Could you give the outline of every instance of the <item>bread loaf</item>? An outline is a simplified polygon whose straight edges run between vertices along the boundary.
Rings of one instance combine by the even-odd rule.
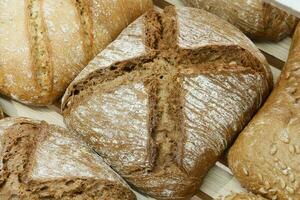
[[[299,133],[300,127],[300,23],[294,35],[294,36],[288,60],[282,72],[280,79],[275,88],[261,110],[252,120],[239,137],[229,153],[229,165],[234,174],[243,186],[255,193],[259,193],[268,198],[281,200],[300,199],[300,137]]]
[[[182,0],[186,5],[204,9],[228,21],[237,27],[247,35],[251,38],[257,40],[265,40],[278,41],[286,37],[292,33],[297,22],[297,18],[269,4],[265,3],[261,0]]]
[[[260,196],[255,195],[250,193],[234,193],[236,194],[232,194],[225,197],[215,199],[218,200],[266,200],[266,199]]]
[[[57,100],[63,93],[68,85],[93,57],[115,39],[120,32],[124,28],[136,18],[152,6],[152,0],[116,0],[112,1],[102,0],[43,0],[1,0],[0,7],[0,83],[0,94],[6,95],[24,103],[35,105],[47,105],[52,103]]]
[[[70,199],[87,200],[101,200],[105,199],[110,200],[131,200],[135,199],[135,195],[130,190],[124,181],[108,166],[103,161],[100,157],[89,149],[86,145],[64,129],[38,121],[34,121],[26,118],[7,118],[0,121],[0,147],[1,151],[0,155],[1,159],[0,184],[0,199],[4,200],[9,199],[35,200],[46,199],[50,199],[65,200]]]
[[[69,86],[63,98],[62,108],[67,126],[72,130],[82,135],[85,140],[122,176],[137,189],[142,192],[159,199],[186,199],[191,196],[197,191],[203,177],[234,138],[244,127],[263,102],[272,87],[272,77],[267,63],[262,55],[252,43],[238,30],[226,22],[204,11],[190,8],[179,8],[169,7],[162,13],[152,11],[136,21],[123,31],[120,36],[91,62]]]

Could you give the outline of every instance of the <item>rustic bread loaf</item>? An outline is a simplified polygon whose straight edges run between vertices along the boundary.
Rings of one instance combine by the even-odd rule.
[[[0,184],[0,199],[4,200],[9,199],[36,200],[45,199],[70,200],[68,199],[85,200],[125,200],[131,200],[135,199],[134,193],[130,190],[126,184],[110,167],[106,165],[102,159],[79,140],[70,133],[63,129],[53,125],[49,125],[44,122],[35,121],[25,118],[7,118],[0,121],[0,155],[1,159]]]
[[[36,105],[45,105],[50,104],[57,100],[64,92],[66,88],[75,77],[87,64],[91,59],[111,42],[121,31],[125,27],[145,11],[152,7],[152,0],[116,0],[112,1],[102,0],[92,0],[88,1],[84,0],[11,0],[2,0],[0,4],[0,71],[0,94],[6,95],[24,103]]]
[[[234,193],[236,194],[232,194],[225,197],[215,199],[218,200],[266,200],[266,199],[260,196],[255,195],[250,193]]]
[[[229,165],[235,175],[243,186],[255,193],[259,193],[264,196],[271,199],[286,200],[296,200],[300,199],[300,137],[299,133],[300,127],[300,24],[299,24],[294,37],[288,60],[281,75],[280,79],[274,90],[263,107],[241,134],[232,148],[229,153]]]
[[[272,86],[272,77],[265,59],[253,44],[238,30],[226,22],[207,12],[190,8],[179,8],[169,7],[162,13],[151,11],[125,29],[117,39],[103,51],[86,67],[69,87],[63,98],[62,108],[67,126],[72,130],[78,133],[121,175],[136,188],[142,192],[159,199],[185,199],[193,195],[197,191],[203,177],[238,133],[242,130],[267,96]]]
[[[252,39],[261,40],[265,40],[278,41],[286,37],[292,33],[297,22],[297,18],[269,4],[265,3],[261,0],[182,0],[186,5],[204,9],[228,21],[237,27]]]

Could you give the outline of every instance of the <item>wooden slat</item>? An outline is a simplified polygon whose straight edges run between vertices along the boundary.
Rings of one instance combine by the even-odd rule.
[[[291,38],[289,37],[281,41],[276,43],[268,42],[255,42],[255,43],[259,49],[263,50],[262,51],[267,53],[284,62],[286,62],[288,56],[289,48],[291,44]]]
[[[280,70],[284,67],[285,62],[281,60],[270,54],[263,51],[262,52],[266,58],[269,64]]]
[[[167,7],[165,6],[173,5],[167,1],[157,0],[153,0],[154,4],[159,7],[162,8]]]
[[[38,120],[43,120],[49,123],[58,125],[64,127],[65,127],[65,124],[64,124],[62,115],[61,115],[55,111],[50,109],[46,107],[33,107],[27,106],[13,100],[7,99],[9,98],[2,98],[4,97],[0,98],[0,105],[3,109],[3,110],[8,116],[15,117],[19,116],[32,118]]]

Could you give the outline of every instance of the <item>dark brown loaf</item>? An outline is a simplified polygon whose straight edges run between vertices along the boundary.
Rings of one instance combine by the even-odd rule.
[[[261,0],[182,0],[186,5],[204,9],[228,21],[237,27],[252,39],[261,40],[267,40],[278,41],[290,35],[293,31],[297,23],[297,18],[269,4],[265,3]]]
[[[264,196],[271,199],[286,200],[296,200],[300,199],[300,136],[299,132],[300,130],[300,23],[295,32],[288,60],[281,75],[280,79],[274,90],[263,107],[253,119],[238,138],[236,142],[229,152],[229,165],[234,174],[243,186],[255,193],[259,193]]]
[[[112,1],[104,0],[1,0],[0,7],[0,77],[0,94],[8,96],[24,103],[35,105],[47,105],[52,103],[57,100],[62,95],[69,84],[76,76],[88,63],[91,59],[117,37],[120,32],[129,24],[148,9],[152,8],[152,0],[116,0]]]
[[[35,121],[25,118],[7,118],[0,121],[0,157],[1,161],[0,176],[0,200],[12,199],[33,200],[48,199],[55,200],[67,200],[71,199],[82,200],[134,200],[135,196],[122,179],[108,166],[103,162],[101,158],[70,133],[63,129],[53,125],[49,125],[44,122]]]
[[[260,106],[272,87],[272,77],[265,59],[253,44],[238,30],[226,22],[206,12],[190,8],[179,8],[169,7],[161,14],[154,11],[139,19],[122,32],[120,36],[91,62],[68,88],[63,100],[62,108],[67,126],[72,130],[80,134],[118,173],[139,190],[158,199],[185,199],[193,195],[197,191],[201,181],[208,170],[212,166],[236,135],[240,132]]]
[[[266,200],[266,199],[260,196],[255,195],[250,193],[234,193],[236,194],[232,194],[225,197],[215,199],[218,200]]]

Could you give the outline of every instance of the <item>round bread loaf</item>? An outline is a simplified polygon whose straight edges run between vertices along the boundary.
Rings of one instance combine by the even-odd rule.
[[[0,7],[0,83],[0,93],[27,104],[38,105],[47,105],[52,103],[57,100],[62,95],[69,84],[76,76],[88,63],[91,59],[117,37],[118,33],[144,12],[152,7],[152,0],[116,0],[112,1],[104,0],[7,0],[1,0]]]
[[[72,130],[82,135],[85,140],[122,176],[131,184],[142,192],[159,199],[186,199],[194,194],[198,189],[202,179],[208,171],[235,137],[243,128],[264,101],[272,87],[272,76],[266,60],[250,40],[234,27],[226,22],[207,12],[190,8],[180,8],[168,7],[161,13],[154,11],[149,12],[125,29],[118,38],[95,58],[70,85],[63,98],[62,109],[66,124]]]
[[[244,187],[253,192],[258,193],[270,199],[287,200],[296,200],[300,199],[300,109],[300,23],[295,32],[288,60],[283,70],[279,81],[268,99],[262,108],[240,135],[234,145],[230,150],[228,157],[229,165],[234,174]]]
[[[104,162],[100,157],[86,146],[86,145],[64,129],[38,121],[34,121],[26,118],[7,118],[0,121],[0,157],[1,161],[0,182],[0,199],[14,199],[35,200],[46,199],[61,200],[78,199],[101,200],[105,199],[122,200],[132,200],[136,199],[134,194],[120,177],[108,166]]]
[[[234,193],[236,194],[232,194],[225,197],[218,198],[215,200],[266,200],[266,199],[260,196],[255,195],[250,193]]]
[[[265,3],[261,0],[182,0],[186,5],[204,9],[228,21],[237,27],[247,35],[251,38],[257,40],[265,40],[278,41],[290,35],[293,31],[297,23],[298,19],[295,17],[269,4]]]

